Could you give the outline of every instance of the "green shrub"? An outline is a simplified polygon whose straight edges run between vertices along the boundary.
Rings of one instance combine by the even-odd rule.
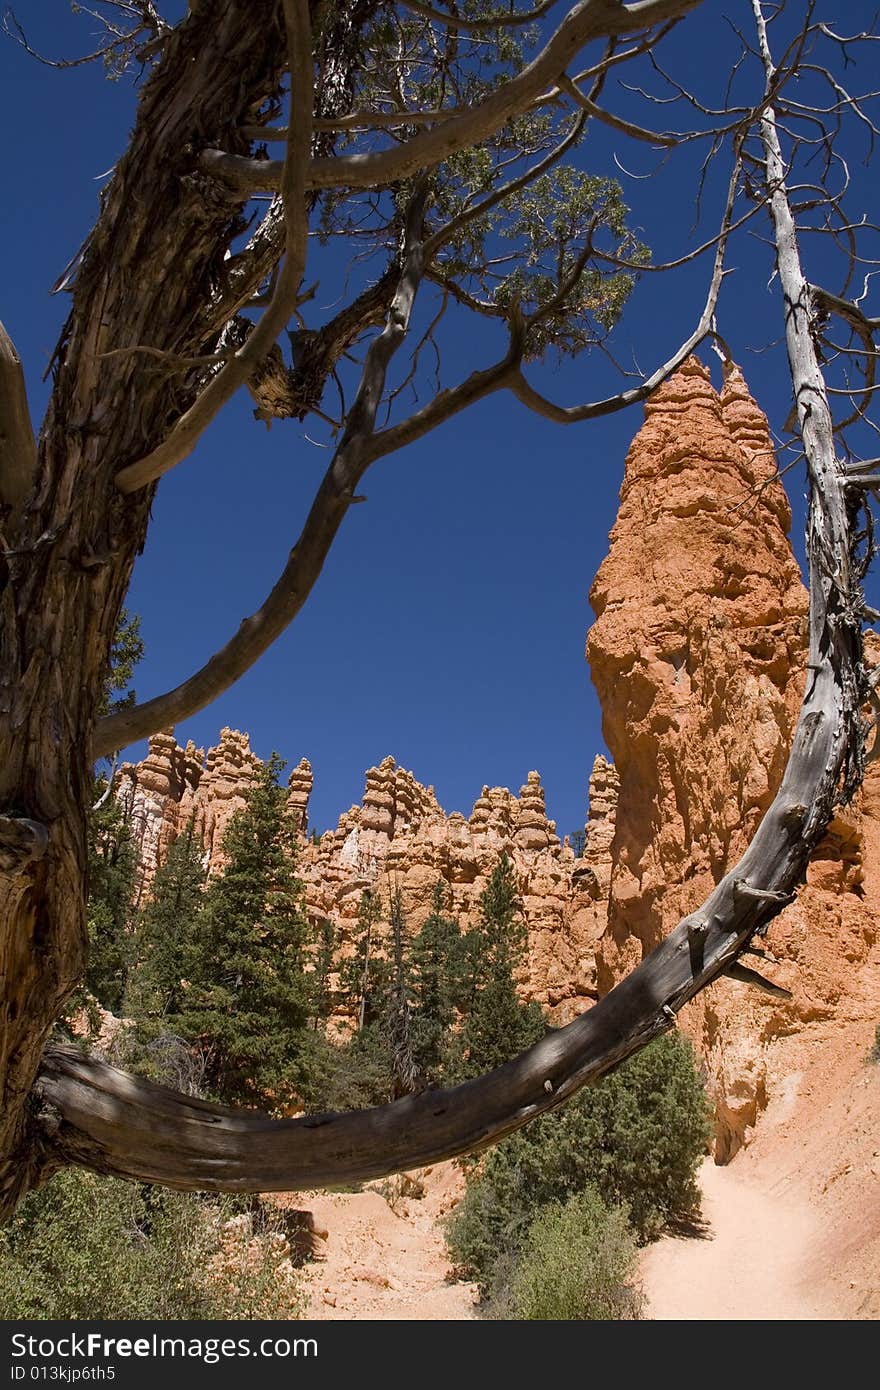
[[[223,1225],[235,1212],[235,1204],[121,1182],[77,1169],[65,1169],[24,1200],[10,1224],[0,1231],[0,1319],[178,1319],[290,1318],[299,1316],[300,1299],[289,1273],[278,1269],[280,1241],[241,1239]]]
[[[637,1245],[624,1207],[608,1208],[595,1188],[589,1186],[563,1203],[551,1203],[540,1208],[534,1217],[506,1288],[496,1288],[488,1316],[520,1320],[635,1320],[641,1315],[642,1299],[633,1282]]]
[[[344,1043],[333,1042],[321,1033],[311,1033],[305,1055],[307,1080],[302,1089],[305,1108],[311,1113],[365,1109],[386,1103],[390,1098],[390,1068],[388,1039],[378,1023],[370,1023]]]
[[[519,1255],[537,1208],[595,1187],[607,1206],[626,1204],[633,1227],[640,1239],[647,1239],[669,1221],[690,1216],[698,1205],[696,1172],[709,1136],[709,1108],[687,1039],[674,1032],[655,1041],[595,1087],[582,1090],[564,1106],[532,1122],[490,1151],[449,1224],[447,1237],[454,1262],[487,1293],[494,1279],[496,1262],[505,1255]]]
[[[876,1064],[880,1062],[880,1025],[878,1025],[875,1032],[875,1038],[867,1058],[868,1062]]]

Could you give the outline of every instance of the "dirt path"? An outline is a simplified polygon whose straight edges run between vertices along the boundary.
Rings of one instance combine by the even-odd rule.
[[[450,1267],[442,1229],[443,1219],[462,1194],[464,1184],[460,1172],[451,1164],[440,1164],[420,1172],[415,1188],[404,1189],[417,1195],[400,1195],[400,1180],[394,1178],[353,1194],[334,1193],[299,1194],[297,1201],[310,1209],[318,1226],[329,1233],[317,1261],[306,1268],[310,1317],[325,1320],[466,1320],[474,1318],[475,1288],[469,1283],[450,1282]]]
[[[737,1173],[736,1163],[721,1169],[708,1159],[701,1172],[704,1228],[698,1237],[665,1237],[645,1252],[641,1266],[647,1302],[646,1316],[658,1320],[814,1320],[834,1316],[803,1283],[815,1234],[814,1220],[808,1208],[788,1200],[767,1195]]]
[[[863,1029],[845,1030],[838,1027],[815,1040],[812,1056],[804,1055],[804,1070],[788,1074],[762,1118],[753,1141],[724,1168],[707,1160],[700,1174],[705,1229],[698,1238],[666,1237],[643,1253],[642,1270],[648,1317],[660,1320],[878,1320],[880,1307],[880,1067],[864,1063],[870,1033]]]
[[[874,1028],[833,1025],[800,1048],[801,1069],[785,1074],[747,1147],[725,1168],[707,1160],[700,1171],[704,1224],[696,1236],[665,1238],[643,1252],[641,1271],[649,1319],[660,1320],[880,1320],[880,1066],[864,1062]],[[449,1162],[352,1193],[293,1193],[281,1203],[310,1210],[324,1238],[317,1241],[319,1258],[302,1272],[309,1296],[308,1316],[321,1319],[462,1320],[475,1318],[475,1286],[452,1281],[443,1235],[444,1220],[464,1192],[464,1179],[455,1164]]]

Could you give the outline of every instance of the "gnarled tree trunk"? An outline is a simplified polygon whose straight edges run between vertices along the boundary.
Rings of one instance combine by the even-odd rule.
[[[162,59],[145,84],[132,139],[102,197],[101,213],[76,269],[72,309],[54,360],[54,390],[39,441],[36,473],[27,503],[4,508],[0,648],[0,1018],[0,1216],[34,1180],[44,1155],[29,1097],[50,1028],[83,970],[85,947],[86,816],[90,801],[91,740],[106,677],[110,645],[135,558],[144,544],[153,488],[123,498],[113,483],[118,469],[152,449],[195,396],[205,370],[168,372],[160,354],[186,358],[211,351],[222,328],[256,288],[274,258],[223,257],[242,225],[241,204],[198,169],[198,152],[218,139],[243,152],[251,147],[239,132],[278,91],[285,62],[284,27],[276,0],[228,0],[223,5],[192,6],[188,19],[165,36]],[[15,459],[17,476],[30,465],[24,430]],[[160,350],[155,357],[127,350],[145,345]]]
[[[798,259],[772,108],[763,110],[761,127],[794,387],[810,476],[811,655],[806,694],[783,784],[743,859],[632,975],[587,1013],[495,1072],[447,1092],[431,1092],[367,1112],[282,1122],[193,1101],[61,1048],[42,1053],[53,1022],[82,971],[91,738],[102,695],[109,647],[135,557],[144,541],[152,492],[149,486],[123,497],[113,485],[120,468],[149,455],[196,396],[205,368],[181,373],[180,359],[207,352],[278,256],[263,244],[227,261],[224,255],[241,226],[242,195],[225,192],[200,169],[200,152],[214,145],[234,156],[250,149],[241,131],[277,93],[286,56],[277,0],[227,0],[199,5],[165,39],[162,61],[145,86],[130,147],[118,165],[76,275],[72,312],[56,357],[54,394],[40,440],[34,485],[24,508],[21,476],[35,467],[26,429],[12,430],[13,488],[4,493],[0,652],[0,1010],[0,1219],[11,1212],[20,1194],[55,1166],[68,1162],[181,1188],[265,1190],[369,1178],[491,1143],[571,1095],[673,1024],[677,1009],[735,961],[794,893],[842,786],[853,787],[858,769],[862,687],[859,595],[851,573],[851,523],[860,498],[834,456],[830,416],[813,338],[813,304]],[[15,366],[0,340],[0,400],[16,400]],[[625,7],[582,2],[572,10],[618,21]],[[335,10],[350,40],[365,4]],[[344,69],[326,99],[344,101]],[[176,358],[173,376],[163,371],[162,353]],[[145,344],[160,354],[144,360]]]

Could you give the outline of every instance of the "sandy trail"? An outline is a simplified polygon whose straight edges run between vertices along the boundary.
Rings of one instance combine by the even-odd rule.
[[[873,1020],[848,1027],[835,1023],[800,1041],[800,1067],[776,1080],[773,1098],[748,1144],[726,1168],[707,1160],[700,1171],[704,1222],[697,1236],[667,1236],[643,1252],[640,1271],[650,1320],[880,1320],[880,1066],[864,1062],[874,1030]],[[464,1180],[455,1163],[420,1170],[415,1187],[402,1189],[403,1179],[373,1184],[356,1193],[292,1193],[283,1204],[308,1208],[329,1238],[319,1243],[321,1258],[304,1269],[310,1317],[322,1319],[469,1320],[477,1316],[474,1285],[453,1282],[443,1235],[444,1219],[464,1193]]]
[[[775,1085],[775,1095],[749,1144],[724,1168],[706,1160],[701,1170],[704,1230],[699,1238],[666,1237],[643,1253],[642,1270],[648,1317],[659,1320],[879,1320],[880,1311],[880,1066],[864,1062],[874,1029],[860,1024],[815,1031],[809,1047],[801,1040],[802,1070],[792,1071]]]
[[[296,1205],[303,1201],[329,1235],[319,1261],[307,1267],[308,1317],[323,1320],[473,1320],[476,1291],[472,1284],[450,1281],[451,1270],[443,1233],[443,1219],[465,1190],[462,1174],[451,1162],[419,1171],[421,1196],[389,1200],[382,1193],[394,1190],[396,1180],[374,1184],[357,1193],[298,1194]]]
[[[763,1192],[734,1165],[719,1168],[708,1158],[701,1169],[703,1228],[699,1236],[666,1236],[644,1252],[641,1269],[647,1302],[646,1316],[656,1320],[820,1320],[842,1317],[810,1288],[807,1274],[818,1233],[814,1215],[805,1202]]]

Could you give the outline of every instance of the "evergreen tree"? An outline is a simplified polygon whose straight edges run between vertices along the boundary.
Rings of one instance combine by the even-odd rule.
[[[142,1037],[153,1037],[168,1028],[168,1020],[180,1014],[184,1000],[183,982],[187,977],[196,924],[203,904],[205,877],[202,846],[192,820],[171,846],[166,860],[155,876],[149,901],[140,913],[136,929],[136,962],[125,997],[125,1014],[135,1019]]]
[[[352,1007],[359,1032],[381,1020],[386,1005],[390,971],[387,959],[377,953],[378,926],[381,916],[381,906],[378,898],[367,888],[362,892],[358,909],[355,949],[353,955],[343,962],[340,971],[341,989]]]
[[[329,918],[322,918],[318,925],[314,972],[311,987],[311,1009],[313,1029],[317,1031],[322,1021],[328,1018],[332,1010],[333,1001],[330,980],[334,963],[336,943],[336,935],[333,923]]]
[[[200,1046],[207,1056],[207,1082],[222,1100],[279,1109],[296,1100],[305,1082],[308,1052],[309,988],[303,966],[308,930],[302,885],[295,872],[297,834],[287,811],[287,797],[277,778],[285,763],[275,755],[255,775],[245,807],[230,820],[222,845],[227,867],[210,882],[194,930],[188,977],[180,1014],[170,1020],[175,1031]]]
[[[535,1003],[523,1004],[518,997],[515,980],[516,969],[524,958],[528,932],[520,913],[512,864],[504,853],[492,873],[480,898],[480,920],[478,926],[466,935],[468,983],[466,993],[464,1022],[457,1041],[460,1059],[456,1070],[464,1077],[475,1076],[500,1065],[545,1034],[546,1026],[540,1007]]]
[[[418,1090],[419,1073],[414,1054],[412,1030],[413,994],[411,980],[411,968],[406,947],[406,926],[399,889],[395,889],[390,902],[390,920],[393,955],[391,983],[388,1001],[388,1022],[387,1033],[390,1051],[392,1100]]]
[[[136,873],[136,852],[128,819],[118,801],[112,796],[102,799],[107,786],[104,777],[95,780],[96,807],[88,821],[88,844],[90,893],[87,911],[89,954],[84,983],[86,994],[78,991],[74,1006],[86,1003],[89,995],[107,1010],[119,1014],[133,954],[133,901]]]
[[[119,1013],[133,956],[132,930],[137,858],[126,813],[112,794],[115,762],[109,776],[101,773],[94,777],[88,828],[88,874],[89,896],[87,910],[89,953],[85,978],[68,1004],[65,1019],[96,1002],[113,1013]],[[129,688],[134,670],[144,654],[138,619],[122,608],[113,639],[100,709],[102,714],[133,703],[136,694]]]
[[[412,942],[411,956],[414,975],[413,984],[414,1011],[412,1018],[413,1049],[417,1065],[429,1084],[437,1084],[441,1076],[457,1012],[461,1008],[466,983],[464,941],[458,923],[445,915],[447,888],[442,877],[434,886],[431,912]]]
[[[130,615],[126,609],[121,608],[110,652],[110,661],[105,682],[104,692],[99,713],[104,714],[135,704],[136,692],[130,685],[134,671],[144,655],[144,644],[140,634],[140,619],[138,615]]]

